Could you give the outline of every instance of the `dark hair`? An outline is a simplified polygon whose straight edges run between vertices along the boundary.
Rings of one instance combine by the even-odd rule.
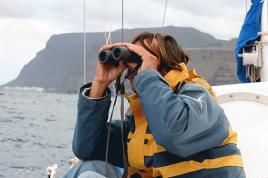
[[[152,54],[159,58],[160,60],[160,69],[164,69],[168,71],[172,69],[176,69],[181,70],[180,65],[178,64],[183,63],[187,64],[189,60],[188,56],[178,44],[175,39],[171,36],[158,33],[144,32],[143,32],[138,35],[132,40],[132,43],[135,43],[139,42],[142,46]],[[146,40],[147,44],[144,44]],[[155,42],[153,41],[156,40]]]

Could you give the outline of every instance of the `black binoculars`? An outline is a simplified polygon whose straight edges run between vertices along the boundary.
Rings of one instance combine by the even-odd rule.
[[[131,52],[127,47],[121,46],[116,46],[109,50],[104,50],[100,51],[99,56],[99,62],[105,64],[119,65],[119,61],[121,60],[124,62],[134,62],[139,66],[141,65],[142,61],[140,56],[135,53]]]

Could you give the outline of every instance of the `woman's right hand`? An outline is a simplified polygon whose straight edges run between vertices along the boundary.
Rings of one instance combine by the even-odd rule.
[[[99,62],[99,60],[98,59],[97,63],[95,75],[92,84],[90,95],[90,97],[94,98],[98,98],[103,96],[105,91],[111,82],[118,78],[123,72],[126,68],[127,68],[125,64],[121,63],[123,62],[121,60],[118,66],[117,66],[109,64],[103,64]],[[106,48],[108,47],[104,46],[99,50],[103,50],[101,49]]]
[[[97,63],[96,70],[94,78],[94,82],[102,83],[104,85],[108,86],[109,84],[120,76],[126,68],[126,65],[122,63],[122,61],[121,60],[118,66],[117,66],[109,64],[103,64],[98,61]]]

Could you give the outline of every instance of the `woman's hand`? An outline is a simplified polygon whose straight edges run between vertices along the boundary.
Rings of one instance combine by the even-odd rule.
[[[102,64],[98,62],[95,75],[90,94],[90,97],[96,98],[98,97],[102,97],[106,89],[111,82],[121,75],[124,70],[128,67],[132,68],[132,69],[136,67],[136,63],[131,62],[124,64],[121,60],[119,66],[110,65],[106,64]],[[115,44],[107,45],[103,46],[100,50],[110,50],[112,47],[117,46],[124,46],[128,48],[131,51],[135,53],[140,56],[142,60],[142,64],[140,68],[138,69],[138,73],[145,70],[150,69],[152,69],[157,70],[159,65],[160,65],[160,60],[144,48],[138,43],[134,44],[128,43],[113,43]]]
[[[121,61],[120,61],[118,66],[117,66],[110,64],[103,64],[98,61],[97,63],[95,76],[94,77],[94,81],[102,84],[108,86],[109,84],[120,76],[126,68],[126,65]]]
[[[101,97],[103,96],[106,89],[109,85],[109,84],[120,76],[127,67],[122,61],[120,61],[118,66],[113,65],[109,64],[103,64],[98,61],[100,60],[98,60],[96,68],[96,70],[90,93],[90,97],[95,98]],[[108,46],[103,46],[100,50],[106,49],[110,49],[106,47]]]
[[[157,70],[159,65],[160,65],[160,60],[155,56],[148,51],[140,45],[138,44],[140,43],[135,44],[127,43],[117,43],[113,44],[104,46],[103,50],[104,49],[108,49],[111,48],[115,46],[124,46],[128,48],[131,51],[135,53],[140,56],[142,60],[142,64],[138,71],[139,72],[149,69],[153,69]],[[135,67],[135,63],[127,63],[127,66],[133,68]],[[146,45],[146,40],[145,43]]]

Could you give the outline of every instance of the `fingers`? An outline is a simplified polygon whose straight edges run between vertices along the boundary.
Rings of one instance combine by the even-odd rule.
[[[158,68],[156,67],[160,64],[160,60],[156,56],[152,54],[144,48],[141,46],[135,44],[129,43],[115,43],[113,44],[105,45],[100,49],[103,50],[107,50],[112,48],[116,46],[123,46],[127,47],[130,51],[140,56],[143,61],[147,61],[145,62],[143,62],[142,66],[140,67],[145,69],[148,68]],[[127,64],[128,66],[133,68],[134,64]]]
[[[108,50],[116,46],[124,46],[126,47],[131,51],[139,55],[139,56],[143,56],[145,52],[148,52],[145,49],[137,45],[130,43],[112,43],[114,44],[105,45],[100,48],[100,51],[104,50]]]
[[[105,45],[100,48],[100,52],[102,50],[107,50],[113,48],[111,47],[120,46],[126,46],[126,48],[128,44],[132,44],[130,43],[115,43],[111,44]]]
[[[140,56],[141,56],[142,60],[144,59],[142,58],[146,53],[150,53],[148,51],[143,48],[143,47],[132,44],[127,44],[126,47],[131,51],[135,53]]]
[[[128,67],[122,62],[124,61],[120,61],[119,64],[118,68],[120,72],[122,72]]]

